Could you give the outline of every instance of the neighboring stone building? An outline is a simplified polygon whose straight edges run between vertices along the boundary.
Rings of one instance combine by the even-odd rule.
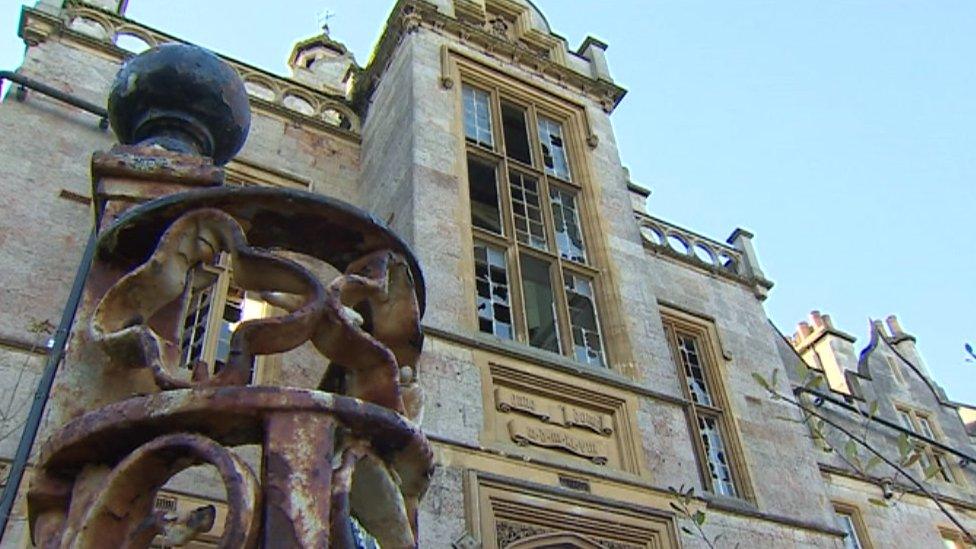
[[[225,168],[227,184],[278,186],[329,195],[372,212],[414,248],[427,282],[426,345],[417,374],[426,396],[422,427],[435,444],[438,468],[420,514],[421,547],[706,547],[934,547],[964,540],[959,528],[912,484],[860,448],[847,452],[848,439],[829,426],[820,430],[834,450],[826,453],[796,407],[772,396],[756,378],[780,370],[775,389],[794,399],[785,381],[799,388],[822,371],[826,382],[794,397],[899,461],[899,432],[912,431],[917,462],[907,467],[932,492],[965,529],[976,532],[976,475],[966,456],[976,456],[972,430],[930,376],[913,342],[893,317],[871,326],[870,344],[857,357],[853,339],[817,313],[788,341],[771,325],[761,305],[772,285],[759,266],[751,234],[738,228],[722,243],[651,216],[644,210],[649,191],[632,182],[619,156],[609,117],[626,92],[611,78],[603,42],[589,37],[575,51],[550,29],[548,19],[527,0],[399,0],[367,66],[360,67],[345,46],[325,34],[298,42],[288,61],[294,76],[287,79],[230,59],[246,83],[254,115],[245,149]],[[15,85],[0,106],[0,151],[8,199],[0,225],[0,421],[0,459],[11,462],[33,393],[92,227],[90,155],[114,144],[98,113]],[[136,42],[153,45],[179,39],[124,18],[124,0],[43,0],[24,10],[19,31],[29,48],[18,74],[95,105],[104,105],[113,77]],[[316,388],[325,367],[295,354],[268,361],[256,381]],[[187,508],[214,495],[209,486],[184,481],[160,499],[159,504]],[[27,547],[25,502],[19,499],[1,546]],[[694,487],[687,510],[704,512],[703,539],[696,525],[671,505],[683,502],[668,487]],[[49,412],[41,433],[65,421],[58,409]]]

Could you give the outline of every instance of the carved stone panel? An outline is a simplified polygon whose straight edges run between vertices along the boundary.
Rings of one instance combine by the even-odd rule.
[[[637,475],[641,474],[640,459],[635,447],[632,395],[577,377],[563,374],[515,360],[483,353],[478,360],[485,377],[485,440],[503,446],[514,446],[524,453],[540,454],[555,461],[574,465],[617,469]]]
[[[471,523],[475,528],[475,534],[480,535],[483,549],[537,549],[557,547],[588,549],[619,549],[670,548],[678,547],[677,532],[671,513],[649,508],[638,507],[594,497],[573,497],[552,489],[486,473],[471,472],[468,481],[470,499],[478,504],[471,507]]]

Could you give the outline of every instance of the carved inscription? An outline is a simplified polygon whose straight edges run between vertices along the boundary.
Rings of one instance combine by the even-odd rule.
[[[514,410],[535,416],[546,422],[551,421],[553,416],[548,402],[543,402],[533,396],[513,391],[503,387],[499,387],[495,389],[495,398],[497,410],[507,413]]]
[[[561,406],[564,418],[564,424],[570,426],[575,426],[590,429],[599,434],[610,436],[613,432],[610,418],[603,414],[593,412],[575,407],[567,406]]]
[[[600,441],[588,440],[575,435],[571,431],[558,427],[533,424],[520,419],[513,419],[508,422],[508,429],[512,440],[516,443],[523,446],[530,445],[559,449],[587,459],[598,465],[606,465],[608,461],[608,454],[604,444]]]
[[[494,392],[495,396],[496,408],[500,411],[506,413],[515,411],[534,416],[545,422],[570,427],[577,427],[590,430],[600,435],[609,436],[613,434],[612,419],[607,415],[574,406],[549,402],[535,396],[516,391],[503,387],[497,387]]]

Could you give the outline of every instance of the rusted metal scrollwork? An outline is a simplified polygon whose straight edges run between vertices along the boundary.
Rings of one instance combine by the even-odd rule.
[[[255,354],[281,353],[293,349],[308,340],[322,318],[325,302],[325,293],[321,283],[300,264],[256,250],[247,245],[243,230],[234,218],[216,209],[202,209],[187,213],[173,223],[162,236],[155,251],[148,261],[126,275],[106,293],[96,309],[91,322],[93,339],[107,348],[110,358],[138,367],[149,367],[159,388],[166,389],[218,385],[242,385],[248,382]],[[221,251],[231,253],[236,286],[246,291],[286,293],[300,295],[302,303],[286,316],[274,319],[246,321],[233,333],[229,363],[213,377],[199,368],[195,369],[192,381],[178,379],[172,372],[178,369],[179,349],[160,335],[146,323],[161,309],[183,295],[188,273],[197,263],[210,264]]]
[[[219,525],[219,548],[276,547],[355,548],[352,524],[358,524],[385,548],[417,547],[417,512],[433,471],[433,455],[427,439],[411,420],[419,415],[423,397],[413,373],[424,343],[420,325],[426,293],[417,260],[399,238],[369,215],[345,203],[311,193],[261,188],[200,187],[196,182],[187,191],[166,193],[150,187],[141,205],[130,208],[100,230],[98,251],[79,317],[87,326],[74,332],[65,383],[85,379],[91,393],[60,406],[70,421],[49,435],[41,450],[27,499],[33,540],[39,547],[147,547],[155,540],[178,547]],[[208,362],[187,351],[188,311],[201,294],[231,289],[257,297],[284,313],[267,318],[242,319],[228,334],[226,357]],[[180,157],[238,149],[226,135],[207,133],[219,120],[194,120],[187,131],[173,131],[174,114],[147,125],[166,129],[165,136],[135,135],[153,146],[128,145],[100,155],[123,165],[142,154],[168,154],[166,184],[178,181]],[[205,505],[182,517],[153,508],[160,490],[175,476],[196,465],[211,465],[224,487],[226,513]],[[256,357],[286,353],[306,344],[320,353],[322,378],[318,387],[291,387],[287,376],[270,385],[253,384]],[[225,286],[207,286],[194,276],[220,261],[227,265]],[[152,108],[119,90],[112,96],[136,116],[158,116]],[[315,261],[328,263],[341,273],[326,284],[307,265]],[[195,148],[176,143],[168,153],[152,152],[184,137],[207,145]],[[238,447],[260,446],[260,464],[245,458]],[[164,74],[166,69],[144,59],[136,67]],[[169,49],[162,60],[180,59],[182,53]],[[100,203],[112,201],[111,192],[98,192]],[[192,93],[208,94],[205,80]],[[151,169],[139,176],[153,186]],[[243,119],[231,104],[229,118]],[[236,87],[222,82],[221,91]]]

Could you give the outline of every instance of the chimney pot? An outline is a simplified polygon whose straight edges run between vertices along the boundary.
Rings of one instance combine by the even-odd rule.
[[[905,333],[901,326],[899,321],[896,315],[889,315],[886,319],[886,323],[891,333],[892,337],[897,337],[905,335]]]

